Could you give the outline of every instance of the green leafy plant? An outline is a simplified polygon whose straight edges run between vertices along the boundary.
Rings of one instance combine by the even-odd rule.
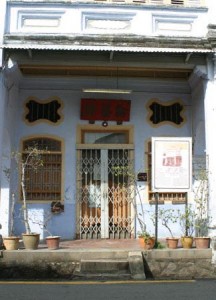
[[[195,231],[196,213],[193,208],[192,205],[187,205],[186,204],[185,209],[183,212],[179,210],[178,209],[178,213],[179,223],[182,231],[182,235],[185,236],[193,236],[194,231]]]
[[[163,249],[167,247],[159,241],[158,240],[155,244],[154,248],[157,249]]]
[[[168,230],[172,238],[174,238],[174,236],[172,230],[172,224],[177,223],[178,219],[178,215],[176,211],[173,209],[159,209],[158,212],[158,219],[161,220],[161,224]]]
[[[39,150],[36,144],[32,147],[26,147],[28,148],[24,150],[24,153],[16,152],[12,153],[12,156],[15,160],[19,170],[21,174],[20,178],[21,190],[22,202],[23,200],[22,208],[23,220],[25,227],[26,233],[28,234],[32,233],[30,226],[27,199],[26,182],[28,181],[28,177],[26,176],[27,172],[25,171],[30,170],[33,172],[38,172],[39,168],[43,167],[43,160],[42,155],[44,154],[44,150]]]
[[[140,229],[137,233],[139,237],[143,237],[147,240],[149,238],[153,235],[149,233],[147,229],[145,218],[146,212],[145,212],[143,203],[140,191],[137,180],[137,173],[134,172],[131,165],[127,165],[129,166],[113,166],[112,168],[114,172],[115,176],[123,176],[124,179],[127,184],[123,183],[122,188],[127,190],[126,193],[132,195],[132,204],[134,209],[135,215],[138,221]],[[128,187],[129,187],[130,192],[129,190],[128,192]]]
[[[138,237],[143,238],[146,243],[150,238],[151,238],[154,236],[146,231],[144,232],[143,230],[142,232],[138,231],[137,235],[138,233]]]
[[[210,224],[211,220],[208,213],[208,199],[209,189],[208,174],[208,170],[204,168],[199,168],[196,172],[194,176],[195,185],[194,190],[194,199],[196,206],[196,220],[195,224],[196,232],[196,236],[200,237],[205,236],[208,234],[208,228]]]
[[[36,214],[38,213],[33,213],[30,219],[31,219],[31,220],[33,224],[37,224],[40,228],[48,234],[48,236],[53,236],[53,235],[49,229],[49,223],[50,223],[54,213],[52,212],[48,212],[48,211],[43,214],[43,218],[42,219]]]

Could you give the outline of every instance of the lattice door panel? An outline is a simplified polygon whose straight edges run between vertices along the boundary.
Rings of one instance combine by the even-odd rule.
[[[132,162],[130,159],[130,150],[126,150],[120,149],[116,150],[100,149],[83,149],[79,151],[77,166],[77,178],[79,213],[78,224],[79,230],[78,230],[80,238],[88,238],[92,239],[97,238],[130,238],[132,233],[132,219],[131,214],[133,190],[129,176],[131,174]]]
[[[77,164],[78,170],[77,168],[78,188],[79,216],[79,232],[80,238],[101,238],[101,174],[100,169],[101,163],[100,150],[93,150],[83,149],[85,150],[80,150],[79,157]]]
[[[132,162],[130,156],[129,150],[118,149],[116,150],[109,150],[108,155],[108,194],[109,216],[109,238],[131,238],[132,230],[132,218],[131,214],[133,194],[133,189],[131,177],[133,173],[132,170]]]

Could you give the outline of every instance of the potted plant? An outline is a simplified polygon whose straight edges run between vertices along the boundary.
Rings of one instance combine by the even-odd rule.
[[[155,237],[147,231],[147,227],[145,221],[145,213],[141,197],[139,189],[137,185],[136,178],[137,177],[132,177],[134,178],[133,183],[135,187],[136,195],[135,199],[133,203],[134,204],[134,208],[137,219],[140,226],[141,231],[138,231],[138,236],[140,243],[141,247],[147,250],[153,249],[155,245]],[[139,212],[137,206],[138,204],[139,202],[140,209]],[[137,197],[138,199],[138,203],[137,202]]]
[[[149,250],[154,248],[155,242],[155,237],[151,235],[151,234],[146,231],[144,232],[138,232],[138,239],[139,237],[140,246],[146,250]]]
[[[148,250],[153,248],[155,244],[155,237],[148,232],[145,220],[145,212],[142,199],[141,196],[141,191],[137,183],[138,177],[139,176],[132,171],[134,170],[131,170],[130,166],[126,167],[116,166],[118,167],[113,167],[116,176],[123,175],[127,178],[129,182],[129,186],[132,187],[134,195],[132,203],[134,209],[135,215],[139,224],[140,229],[137,233],[137,235],[139,239],[140,246],[145,249]],[[124,186],[123,184],[123,188],[124,190]]]
[[[141,229],[142,230],[137,232],[140,244],[141,247],[147,250],[153,249],[155,244],[155,237],[148,232],[144,217],[144,210],[142,204],[141,205],[141,212],[138,212],[137,209],[137,205],[134,205],[135,210],[137,218],[138,221]]]
[[[62,237],[58,236],[55,236],[51,235],[46,237],[46,242],[48,249],[52,250],[56,250],[60,248],[60,238]]]
[[[166,240],[168,248],[174,249],[177,248],[179,239],[180,238],[174,237],[171,226],[173,225],[171,224],[177,223],[178,217],[178,216],[175,210],[173,209],[159,209],[158,212],[158,219],[161,220],[161,224],[169,231],[170,235],[170,237],[167,237]]]
[[[6,250],[18,250],[19,246],[19,242],[20,238],[19,236],[15,236],[14,233],[14,216],[15,212],[14,208],[15,204],[15,196],[16,195],[12,194],[12,198],[10,210],[10,217],[9,232],[9,236],[3,238],[3,243]]]
[[[196,232],[195,242],[196,248],[209,248],[210,246],[210,237],[208,237],[208,230],[210,223],[210,218],[208,214],[208,170],[201,168],[196,172],[195,180],[194,199],[196,206],[196,220],[195,224]]]
[[[186,204],[185,209],[183,212],[179,210],[178,213],[179,221],[181,229],[183,234],[181,238],[181,241],[183,248],[192,248],[193,242],[193,236],[195,229],[195,225],[196,213],[193,208],[192,205],[187,205]]]
[[[39,233],[32,232],[30,225],[29,210],[29,206],[27,203],[27,196],[26,183],[28,179],[27,174],[27,170],[33,172],[37,172],[39,168],[43,167],[42,155],[44,151],[38,149],[37,144],[33,147],[29,147],[22,153],[17,152],[13,153],[13,156],[21,173],[20,180],[21,187],[22,207],[21,211],[23,220],[25,227],[25,233],[22,234],[22,237],[25,249],[29,249],[33,250],[38,248],[39,241],[40,237]]]
[[[55,202],[55,204],[53,202],[51,205],[51,210],[49,213],[48,211],[44,213],[43,218],[38,218],[36,214],[32,216],[32,222],[38,225],[43,230],[48,234],[45,239],[48,249],[53,250],[59,249],[60,241],[60,236],[54,235],[53,235],[49,229],[49,223],[51,220],[53,216],[57,214],[55,210],[55,205],[58,207],[59,207],[59,202]],[[60,213],[59,211],[58,214]]]

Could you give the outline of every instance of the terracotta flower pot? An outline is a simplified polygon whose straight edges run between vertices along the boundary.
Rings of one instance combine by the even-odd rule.
[[[4,245],[6,250],[17,250],[19,247],[19,239],[21,238],[14,236],[9,236],[11,237],[7,237],[3,238],[3,243]]]
[[[46,242],[48,249],[54,250],[59,249],[60,240],[60,236],[50,236],[46,237]]]
[[[153,237],[149,237],[147,238],[143,238],[143,246],[145,250],[148,250],[153,249],[153,248],[155,244],[155,238]]]
[[[172,249],[176,249],[178,245],[179,238],[166,238],[166,240],[168,248]]]
[[[139,238],[139,244],[141,248],[144,248],[144,238],[141,236],[137,237]]]
[[[31,234],[24,233],[26,234],[22,234],[23,241],[25,249],[31,250],[35,250],[38,249],[40,234],[34,233],[29,233]]]
[[[183,236],[185,237],[181,237],[181,239],[182,247],[187,249],[192,248],[193,242],[193,237],[189,236]]]
[[[195,237],[194,240],[195,240],[195,244],[197,249],[206,249],[210,247],[210,241],[211,241],[210,237]]]

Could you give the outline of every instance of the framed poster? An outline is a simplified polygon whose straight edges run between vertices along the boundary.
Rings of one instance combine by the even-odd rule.
[[[190,137],[182,138],[161,138],[153,137],[152,140],[152,191],[159,192],[186,192],[191,190],[192,178],[192,141]]]

